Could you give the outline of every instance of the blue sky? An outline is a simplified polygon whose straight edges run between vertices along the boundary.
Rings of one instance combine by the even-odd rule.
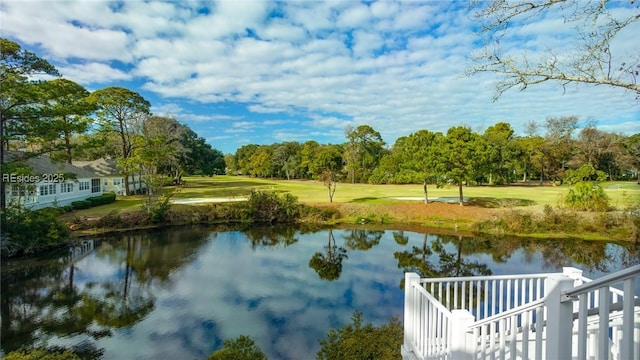
[[[480,132],[498,121],[508,121],[520,135],[528,121],[543,123],[547,117],[578,115],[581,121],[595,120],[601,130],[631,134],[640,132],[640,111],[634,93],[602,86],[543,84],[521,91],[513,88],[493,103],[495,75],[464,76],[479,40],[478,27],[466,2],[434,1],[375,2],[341,1],[304,1],[274,2],[253,0],[144,2],[0,0],[0,35],[18,42],[53,63],[64,76],[94,90],[110,86],[123,86],[140,93],[151,102],[154,114],[172,116],[189,126],[216,148],[228,154],[245,144],[270,144],[275,142],[316,140],[321,143],[343,143],[345,127],[367,124],[380,132],[387,144],[421,129],[444,132],[451,126],[464,125]],[[571,51],[571,35],[560,14],[552,13],[524,24],[514,24],[514,35],[503,39],[502,46],[511,51],[525,51],[533,58],[550,49]],[[638,56],[638,22],[618,36],[612,47],[621,58]]]

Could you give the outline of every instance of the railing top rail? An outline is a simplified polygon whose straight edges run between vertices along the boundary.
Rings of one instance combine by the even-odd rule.
[[[556,274],[563,274],[561,273],[541,273],[537,274],[530,274],[508,275],[477,276],[459,277],[430,278],[421,278],[419,283],[456,282],[466,281],[499,280],[524,279],[541,278],[545,278],[551,275]]]
[[[626,269],[604,276],[598,279],[587,282],[574,288],[564,292],[564,295],[568,297],[572,297],[589,292],[608,285],[617,283],[627,279],[636,277],[640,276],[640,265],[636,265]]]
[[[624,295],[624,292],[622,290],[612,287],[609,288],[609,289],[611,293],[613,293],[617,295],[622,296]],[[584,283],[588,283],[593,281],[593,280],[583,276],[579,279]]]
[[[418,284],[413,284],[413,287],[416,289],[431,302],[435,305],[435,307],[449,319],[451,319],[453,315],[451,311],[446,308],[443,304],[421,286]]]
[[[485,325],[511,316],[517,314],[539,307],[545,304],[546,298],[542,298],[535,301],[530,302],[525,304],[491,316],[477,321],[469,325],[468,328],[471,329]]]

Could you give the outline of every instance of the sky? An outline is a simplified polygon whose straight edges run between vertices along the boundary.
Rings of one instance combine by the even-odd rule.
[[[122,86],[137,92],[150,101],[154,115],[171,116],[190,127],[215,148],[230,154],[242,145],[315,140],[321,143],[345,143],[345,128],[366,124],[379,132],[389,147],[400,137],[422,129],[445,132],[449,127],[462,125],[480,133],[497,122],[509,122],[517,134],[524,135],[526,124],[532,121],[542,125],[548,117],[577,116],[583,124],[593,120],[601,130],[629,135],[640,132],[640,105],[634,93],[606,86],[543,83],[521,91],[515,87],[493,102],[498,75],[486,73],[465,77],[480,46],[479,25],[466,1],[299,1],[277,2],[252,0],[196,1],[136,1],[68,0],[62,1],[0,0],[0,34],[53,63],[64,77],[79,83],[91,91],[111,86]],[[513,25],[513,31],[500,45],[509,51],[525,51],[532,59],[551,49],[564,53],[572,48],[572,31],[560,14],[550,14]],[[611,47],[615,57],[638,59],[639,21],[620,33]]]

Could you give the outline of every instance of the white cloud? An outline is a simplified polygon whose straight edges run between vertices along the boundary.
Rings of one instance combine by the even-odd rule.
[[[517,130],[527,120],[542,120],[557,113],[570,113],[586,118],[625,122],[624,129],[632,129],[637,117],[637,104],[631,94],[604,87],[579,86],[579,93],[571,85],[566,95],[558,84],[541,85],[520,93],[515,89],[507,93],[496,103],[491,102],[497,77],[485,74],[466,79],[463,74],[478,40],[470,10],[458,3],[425,1],[407,2],[380,1],[369,4],[350,1],[322,2],[293,1],[281,3],[253,1],[224,1],[211,3],[179,2],[144,2],[70,1],[26,2],[9,0],[0,7],[3,36],[18,40],[50,57],[66,76],[83,83],[107,84],[112,81],[129,81],[134,90],[145,90],[185,109],[191,104],[239,103],[257,118],[251,121],[258,124],[264,114],[281,113],[319,130],[320,136],[330,135],[342,140],[339,129],[352,122],[369,123],[389,142],[422,128],[441,130],[461,123],[485,125],[493,121],[510,121]],[[505,51],[516,52],[526,48],[530,57],[541,57],[548,46],[570,49],[567,37],[574,31],[565,27],[559,14],[514,25],[514,32],[501,43]],[[180,116],[193,122],[217,121],[225,124],[230,132],[250,134],[249,127],[233,123],[244,119],[232,114],[212,114],[180,110]],[[636,53],[637,24],[611,45],[617,62]],[[266,125],[261,140],[271,131],[285,131],[274,125]]]
[[[133,76],[119,69],[114,68],[107,64],[95,62],[91,62],[89,63],[64,65],[58,67],[59,72],[65,77],[82,84],[91,84],[104,83],[127,80],[131,80]]]

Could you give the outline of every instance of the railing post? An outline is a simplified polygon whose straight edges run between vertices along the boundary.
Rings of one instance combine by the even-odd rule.
[[[573,316],[573,301],[564,301],[562,293],[574,287],[574,279],[568,277],[562,274],[550,274],[546,281],[545,288],[547,292],[547,299],[545,303],[547,310],[546,321],[547,319],[546,334],[546,359],[571,359],[572,353],[572,338]]]
[[[451,342],[451,360],[468,360],[472,359],[474,349],[473,348],[473,335],[468,328],[475,320],[472,314],[466,310],[459,309],[452,311],[453,319],[452,317],[451,333],[449,338]]]
[[[404,290],[405,290],[404,299],[404,340],[401,348],[401,352],[404,358],[405,357],[414,350],[413,341],[415,332],[416,316],[417,315],[413,286],[418,285],[419,287],[420,278],[418,274],[409,272],[404,274],[405,275]]]
[[[582,278],[583,272],[582,270],[577,268],[571,267],[563,267],[563,274],[575,280],[575,284],[573,285],[576,286],[581,285],[583,282]]]
[[[583,273],[584,272],[580,269],[573,267],[563,267],[563,274],[569,277],[574,280],[574,282],[573,286],[576,287],[583,284],[584,282],[582,277]],[[573,311],[574,313],[579,311],[579,302],[574,302],[573,307]]]

